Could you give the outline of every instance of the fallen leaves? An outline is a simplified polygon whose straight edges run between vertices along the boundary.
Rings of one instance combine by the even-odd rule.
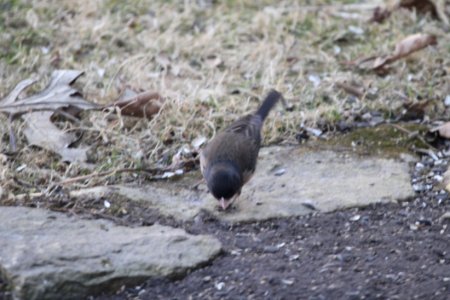
[[[63,107],[73,106],[82,109],[93,109],[99,107],[93,103],[89,102],[82,98],[79,92],[70,85],[74,82],[83,74],[83,72],[72,70],[58,70],[53,72],[49,85],[44,90],[37,94],[23,99],[18,100],[19,95],[37,81],[33,79],[27,79],[19,83],[9,95],[0,101],[0,112],[15,116],[33,111],[55,111]]]
[[[388,55],[387,57],[380,57],[375,60],[374,65],[374,69],[380,68],[386,65],[396,61],[409,55],[412,53],[422,49],[430,45],[434,45],[437,43],[435,35],[423,34],[415,34],[410,36],[409,36],[404,39],[397,44],[394,51],[392,55]]]
[[[402,40],[396,44],[395,49],[392,54],[386,55],[376,56],[372,56],[356,60],[348,63],[348,65],[356,66],[360,69],[367,70],[371,70],[376,72],[379,74],[385,74],[387,71],[387,66],[392,63],[398,60],[406,57],[413,53],[418,51],[428,46],[437,44],[437,40],[436,36],[429,34],[424,34],[420,33],[418,34],[410,35]]]
[[[158,113],[161,108],[163,103],[163,99],[158,93],[152,92],[144,92],[139,94],[133,95],[125,99],[116,101],[113,106],[121,108],[121,114],[124,115],[145,118],[149,118]]]
[[[86,161],[86,152],[89,148],[88,147],[74,148],[69,147],[78,139],[75,134],[64,131],[61,130],[52,123],[50,119],[53,114],[51,111],[40,111],[24,115],[23,118],[26,124],[24,133],[30,145],[38,146],[56,153],[60,155],[62,160],[67,162],[82,161]]]
[[[27,79],[20,82],[11,92],[8,96],[0,100],[0,111],[9,116],[9,122],[11,123],[16,116],[21,116],[25,124],[24,134],[29,144],[45,149],[60,155],[62,160],[68,162],[84,162],[87,158],[86,152],[90,148],[86,146],[76,148],[71,146],[78,140],[78,136],[68,129],[59,129],[52,121],[52,116],[59,114],[71,121],[80,122],[77,116],[80,111],[94,109],[98,110],[110,107],[119,107],[122,115],[149,118],[158,112],[162,105],[162,98],[159,94],[152,92],[144,92],[140,94],[135,94],[106,106],[100,106],[84,99],[77,89],[71,85],[84,73],[76,70],[57,70],[52,73],[50,82],[45,89],[34,95],[20,99],[18,98],[25,90],[37,81],[33,79]],[[16,149],[14,133],[10,124],[10,143],[13,153]]]
[[[77,149],[69,147],[77,138],[74,134],[64,131],[55,126],[51,121],[51,116],[56,112],[60,112],[64,114],[60,109],[67,108],[75,108],[75,111],[99,108],[96,104],[86,101],[75,88],[71,86],[84,72],[72,70],[58,70],[52,73],[50,82],[44,90],[32,96],[18,100],[19,95],[26,89],[36,82],[34,79],[27,79],[19,83],[8,96],[0,101],[0,111],[10,116],[10,123],[15,116],[21,115],[25,123],[25,128],[24,133],[30,145],[34,145],[56,153],[60,155],[63,161],[73,162],[74,161],[86,161],[86,155],[87,147]],[[12,137],[14,133],[10,131],[10,141],[16,141]],[[12,148],[15,150],[15,144]]]
[[[388,6],[383,8],[381,7],[376,7],[373,12],[373,14],[370,21],[374,22],[381,23],[386,19],[394,12],[399,9],[403,8],[404,9],[414,10],[421,14],[431,14],[433,17],[438,19],[448,26],[449,22],[445,9],[445,0],[396,0]]]

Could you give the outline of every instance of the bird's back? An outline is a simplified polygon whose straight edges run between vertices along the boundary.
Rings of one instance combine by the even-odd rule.
[[[205,147],[203,154],[206,159],[207,163],[206,167],[210,167],[219,162],[232,161],[241,169],[238,171],[242,172],[244,183],[249,179],[250,174],[254,172],[256,165],[259,150],[261,142],[261,133],[262,119],[257,115],[247,115],[233,123],[223,131],[217,134],[217,136]]]

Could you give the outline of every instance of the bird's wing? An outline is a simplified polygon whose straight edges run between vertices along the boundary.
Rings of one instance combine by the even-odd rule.
[[[240,170],[244,182],[248,181],[255,170],[259,150],[261,141],[261,130],[262,122],[260,116],[256,115],[248,115],[237,120],[211,140],[202,151],[200,155],[200,163],[202,174],[208,177],[209,168],[217,162],[222,161],[232,161],[236,163]]]
[[[249,141],[253,141],[259,146],[261,142],[261,129],[263,122],[259,115],[246,115],[233,123],[225,129],[226,132],[230,132],[234,133],[241,134],[249,138]]]

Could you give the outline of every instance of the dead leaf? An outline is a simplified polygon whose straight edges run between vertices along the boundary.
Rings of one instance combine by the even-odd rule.
[[[391,57],[387,55],[383,55],[375,58],[372,66],[371,69],[379,69],[383,67],[387,64],[389,59]]]
[[[26,125],[24,132],[26,137],[30,145],[35,145],[56,153],[60,155],[64,161],[72,162],[86,160],[86,154],[87,148],[81,148],[77,149],[68,147],[77,139],[75,135],[59,130],[51,121],[51,116],[57,111],[70,117],[70,111],[75,111],[98,108],[98,106],[83,99],[79,92],[70,85],[84,72],[73,70],[58,70],[53,72],[48,86],[42,91],[32,96],[18,100],[19,95],[30,86],[35,83],[35,79],[28,79],[21,82],[17,85],[9,95],[0,101],[0,111],[9,115],[11,120],[15,116],[21,115]],[[9,137],[13,137],[12,131]]]
[[[70,85],[84,72],[73,70],[57,70],[52,73],[51,79],[49,84],[44,90],[37,94],[23,99],[17,100],[17,97],[27,88],[36,81],[32,79],[28,79],[19,83],[9,95],[0,101],[0,111],[14,116],[26,113],[32,111],[42,111],[49,110],[54,111],[64,107],[74,106],[83,109],[92,109],[99,108],[93,103],[89,102],[82,98],[79,92]]]
[[[415,34],[407,37],[398,43],[395,48],[394,53],[387,59],[386,63],[390,63],[407,56],[430,45],[434,45],[437,44],[436,36],[428,34]]]
[[[431,132],[438,131],[439,135],[444,138],[449,139],[450,139],[450,122],[447,122],[437,127],[430,130]]]
[[[412,10],[413,9],[418,12],[423,14],[430,13],[435,17],[437,17],[437,12],[436,5],[435,1],[427,0],[400,0],[397,4],[396,6],[399,7]]]
[[[86,152],[89,148],[68,148],[77,138],[74,134],[62,131],[53,124],[50,119],[54,112],[46,111],[39,111],[23,115],[22,117],[26,124],[24,131],[24,133],[30,145],[34,145],[54,152],[60,155],[63,161],[71,162],[78,161],[86,161]]]
[[[373,12],[373,14],[370,21],[375,22],[381,23],[387,18],[396,10],[402,8],[406,9],[413,10],[421,14],[425,14],[430,13],[433,17],[438,19],[447,25],[450,24],[445,10],[445,0],[396,0],[386,7],[376,7]]]
[[[387,55],[373,56],[362,58],[345,64],[352,66],[356,66],[361,69],[366,70],[373,70],[380,74],[385,74],[387,70],[387,66],[392,63],[411,54],[428,46],[437,44],[436,36],[429,34],[415,34],[409,36],[397,43],[394,51],[391,55]]]
[[[121,114],[130,116],[150,118],[155,114],[158,113],[162,106],[163,99],[158,93],[152,92],[142,92],[144,93],[137,94],[122,100],[117,101],[112,105],[121,108]]]
[[[373,12],[372,17],[369,21],[380,23],[390,16],[393,12],[401,8],[412,10],[414,10],[420,14],[430,14],[431,16],[440,20],[447,25],[449,24],[448,18],[446,14],[445,7],[445,0],[396,0],[391,3],[386,7],[382,8],[380,7],[376,7]]]

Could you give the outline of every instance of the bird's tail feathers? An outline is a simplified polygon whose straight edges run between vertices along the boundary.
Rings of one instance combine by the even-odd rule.
[[[259,108],[256,113],[256,115],[259,115],[263,121],[264,121],[270,111],[282,96],[279,92],[275,90],[271,90]]]

